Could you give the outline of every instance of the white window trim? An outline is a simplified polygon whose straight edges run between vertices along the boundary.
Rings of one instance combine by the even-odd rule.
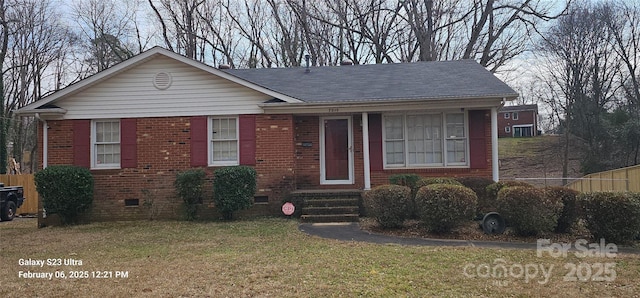
[[[447,128],[446,124],[447,124],[446,118],[447,114],[458,114],[461,112],[447,112],[443,113],[443,137],[444,143],[443,149],[444,167],[469,167],[470,163],[469,158],[470,160],[470,140],[468,126],[469,128],[468,118],[468,114],[466,110],[461,114],[463,114],[464,124],[463,123],[464,134],[464,138],[454,138],[452,139],[448,137]],[[451,139],[452,140],[458,140],[462,139],[465,140],[465,153],[464,162],[450,162],[447,160],[448,156],[446,148],[446,141]]]
[[[91,169],[121,169],[121,160],[118,161],[118,163],[104,164],[98,164],[96,158],[96,154],[95,150],[96,144],[96,122],[118,122],[120,130],[119,135],[118,143],[121,149],[120,154],[122,154],[122,148],[121,123],[120,119],[100,119],[98,120],[91,120],[91,142],[90,146],[91,164]]]
[[[517,120],[519,119],[519,115],[518,112],[513,112],[512,118],[513,120]]]
[[[406,166],[408,141],[407,140],[405,124],[406,122],[406,114],[396,113],[391,113],[387,114],[382,114],[382,136],[383,158],[383,162],[384,168],[394,169],[395,168],[405,168]],[[401,165],[388,165],[387,162],[386,142],[387,140],[386,133],[385,118],[388,116],[403,116],[403,136],[402,140],[404,144],[404,156],[405,164]]]
[[[511,133],[511,127],[509,126],[505,126],[504,131],[505,129],[505,133]]]
[[[510,113],[506,112],[505,114],[504,112],[504,119],[510,119]]]
[[[446,129],[446,114],[458,114],[462,112],[451,110],[450,111],[438,112],[428,112],[392,113],[386,113],[382,115],[382,145],[383,169],[413,169],[436,168],[470,168],[470,140],[469,133],[468,110],[463,111],[464,117],[465,147],[465,163],[448,162],[446,143],[447,139]],[[441,115],[442,126],[442,134],[441,138],[442,144],[443,163],[418,165],[408,165],[408,141],[406,121],[406,115],[434,115],[436,114]],[[403,116],[404,153],[404,165],[387,165],[386,142],[385,116],[397,116],[399,115]]]
[[[424,168],[428,168],[441,167],[445,164],[446,156],[446,147],[444,143],[446,140],[446,127],[442,126],[447,124],[445,124],[447,120],[443,118],[446,117],[446,113],[438,113],[430,112],[428,113],[408,113],[403,115],[403,132],[405,136],[404,141],[405,165],[402,167]],[[411,115],[440,115],[441,119],[441,148],[441,152],[443,159],[443,163],[437,163],[415,164],[410,166],[408,165],[409,153],[409,142],[408,129],[407,124],[406,117]],[[391,165],[395,168],[396,166]]]
[[[208,140],[207,146],[208,154],[208,166],[232,166],[239,165],[240,153],[240,146],[239,133],[240,135],[239,126],[239,117],[236,115],[225,115],[221,116],[212,116],[208,117],[208,130],[207,128]],[[223,119],[221,118],[230,119],[235,119],[236,129],[236,151],[237,153],[235,161],[213,161],[213,119]]]
[[[534,133],[533,128],[533,124],[526,124],[522,125],[513,125],[513,129],[512,129],[514,137],[515,135],[515,128],[531,128],[532,131],[531,132],[533,137]]]

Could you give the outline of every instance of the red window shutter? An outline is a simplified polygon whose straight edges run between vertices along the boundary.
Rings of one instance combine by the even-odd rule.
[[[120,123],[121,135],[121,168],[137,168],[137,119],[133,119],[121,119]]]
[[[383,171],[383,158],[382,143],[383,145],[382,136],[382,118],[381,114],[369,114],[369,129],[370,169],[372,171]]]
[[[73,157],[74,165],[87,168],[90,168],[91,164],[90,136],[91,134],[91,120],[73,120],[72,128],[73,130]]]
[[[239,115],[239,138],[240,146],[239,161],[241,165],[256,165],[256,160],[255,156],[256,154],[256,115]]]
[[[208,140],[207,134],[208,128],[208,117],[192,117],[190,120],[190,128],[191,148],[190,152],[191,156],[191,167],[208,166],[208,148],[207,144]]]
[[[487,147],[486,143],[487,139],[485,127],[486,123],[486,118],[487,111],[483,110],[470,110],[468,117],[469,121],[470,163],[470,168],[475,169],[488,167],[487,158]]]

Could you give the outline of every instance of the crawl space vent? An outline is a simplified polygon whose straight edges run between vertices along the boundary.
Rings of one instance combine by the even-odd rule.
[[[172,82],[172,78],[170,74],[166,72],[161,72],[156,74],[153,80],[153,83],[156,88],[160,90],[164,90],[169,88],[170,87]]]

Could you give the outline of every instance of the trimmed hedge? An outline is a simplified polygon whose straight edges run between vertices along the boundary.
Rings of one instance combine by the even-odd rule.
[[[512,180],[509,180],[505,181],[501,181],[493,183],[488,186],[487,185],[486,191],[488,196],[494,199],[498,199],[498,194],[500,190],[506,187],[519,187],[534,188],[534,186],[528,183],[522,181]]]
[[[500,190],[506,187],[515,187],[517,186],[522,187],[533,188],[534,186],[528,183],[520,181],[509,180],[503,181],[495,182],[487,186],[486,191],[486,196],[483,204],[486,212],[492,212],[498,210],[498,204],[497,202],[498,198],[498,194]]]
[[[481,219],[486,213],[490,212],[497,211],[496,198],[491,198],[486,190],[488,186],[494,183],[493,179],[482,177],[460,177],[455,179],[466,187],[470,188],[472,190],[476,193],[478,200],[478,205],[476,211],[476,218]]]
[[[587,227],[595,239],[605,238],[607,242],[613,242],[622,243],[631,242],[640,232],[640,193],[632,193],[597,192],[579,194],[578,199],[584,210]]]
[[[231,166],[217,169],[214,173],[214,200],[217,210],[222,214],[224,219],[229,220],[233,219],[233,213],[237,211],[250,208],[253,204],[253,198],[256,191],[256,180],[257,174],[254,168],[246,166]]]
[[[409,187],[397,185],[380,185],[366,192],[363,196],[365,208],[368,216],[374,218],[379,225],[384,228],[395,228],[402,227],[405,219],[407,218],[411,193],[411,189]]]
[[[411,188],[413,192],[413,190],[417,191],[416,184],[422,177],[416,174],[396,174],[389,176],[388,180],[390,184],[397,185],[405,186]]]
[[[556,197],[546,196],[544,190],[530,187],[515,186],[513,187],[505,187],[500,190],[498,194],[498,211],[505,219],[518,235],[525,236],[537,235],[544,232],[550,232],[554,231],[561,213],[563,206],[561,199]]]
[[[36,173],[34,177],[37,191],[42,199],[43,206],[49,214],[57,213],[60,219],[63,224],[76,224],[80,215],[91,207],[93,200],[93,193],[94,179],[88,169],[74,166],[62,165],[52,165]]]
[[[204,185],[206,174],[204,170],[200,169],[191,169],[177,174],[174,184],[177,194],[183,201],[183,206],[184,218],[189,221],[197,219],[198,204],[201,204],[204,196]]]
[[[566,187],[546,187],[545,190],[545,195],[551,197],[559,199],[563,204],[563,208],[560,215],[555,231],[557,233],[569,233],[570,229],[574,222],[578,219],[579,215],[579,210],[577,202],[577,198],[580,192]]]
[[[396,174],[389,176],[389,183],[395,185],[399,185],[409,187],[411,190],[410,199],[408,209],[408,213],[407,218],[417,218],[417,214],[415,214],[415,196],[419,188],[416,184],[423,178],[416,174]]]
[[[416,184],[416,188],[419,189],[425,186],[436,184],[443,184],[452,185],[463,186],[462,183],[461,183],[454,178],[444,177],[431,177],[429,178],[424,178],[419,180]]]
[[[470,189],[461,185],[443,184],[432,184],[420,188],[416,196],[416,205],[419,218],[426,227],[433,232],[442,233],[448,232],[457,227],[466,221],[472,220],[475,214],[475,209],[477,205],[477,195]]]

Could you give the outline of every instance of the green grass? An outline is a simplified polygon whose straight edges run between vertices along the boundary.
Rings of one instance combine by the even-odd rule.
[[[536,136],[538,137],[518,138],[499,138],[499,154],[500,158],[527,157],[536,157],[540,155],[541,151],[550,146],[552,146],[559,142],[558,137],[554,136]]]
[[[70,227],[37,228],[34,219],[18,219],[12,222],[0,222],[0,265],[0,297],[32,296],[60,297],[117,296],[176,297],[347,297],[362,296],[369,297],[486,296],[633,296],[640,291],[640,256],[619,254],[615,259],[590,259],[537,257],[534,250],[489,249],[385,245],[331,240],[310,236],[298,231],[296,222],[282,219],[264,219],[236,222],[192,222],[154,221],[99,223]],[[493,264],[501,258],[507,265],[520,264],[554,265],[555,269],[549,283],[527,282],[522,278],[486,278],[465,276],[464,267],[470,265]],[[569,270],[564,268],[566,263],[593,264],[614,261],[617,277],[611,282],[569,282],[562,279]],[[57,269],[67,271],[126,271],[129,278],[39,280],[18,278],[18,271],[53,272]],[[20,258],[42,259],[71,258],[84,262],[82,266],[32,268],[17,265]]]

